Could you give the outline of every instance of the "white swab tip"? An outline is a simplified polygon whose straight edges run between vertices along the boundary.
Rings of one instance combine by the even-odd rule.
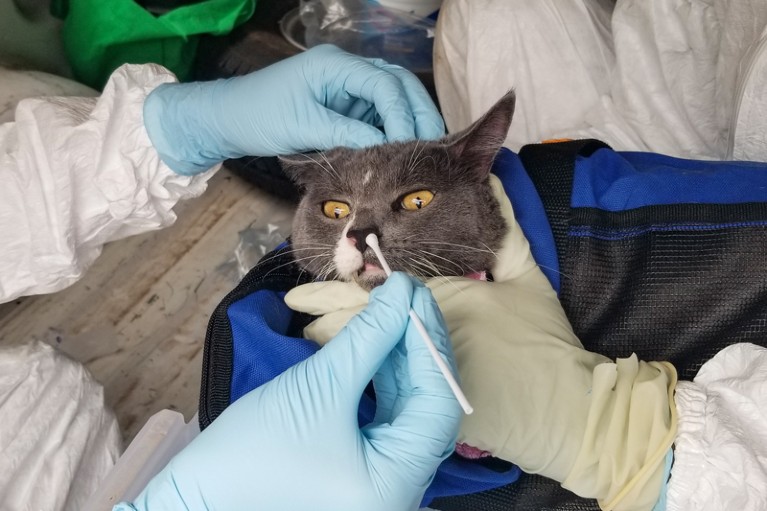
[[[378,249],[380,248],[378,243],[378,239],[376,235],[377,234],[371,233],[366,236],[365,241],[367,245],[371,246],[371,248]]]

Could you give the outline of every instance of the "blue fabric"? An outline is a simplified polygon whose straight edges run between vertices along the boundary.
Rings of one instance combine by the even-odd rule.
[[[560,290],[560,277],[558,257],[555,243],[548,218],[542,202],[532,181],[524,168],[518,155],[504,147],[499,153],[494,164],[493,173],[498,176],[512,205],[516,219],[530,244],[531,252],[535,260],[556,291]]]
[[[622,211],[646,206],[688,203],[717,204],[732,204],[752,202],[764,202],[767,198],[767,164],[751,162],[722,162],[687,160],[652,153],[616,152],[606,149],[598,149],[590,157],[577,157],[573,182],[572,206],[576,208],[582,207],[597,208],[613,212]]]
[[[293,313],[284,303],[284,293],[262,290],[251,294],[233,303],[228,310],[233,339],[232,377],[230,391],[230,403],[257,387],[267,382],[291,366],[303,360],[318,350],[319,346],[310,340],[285,336]],[[434,498],[466,494],[501,487],[516,481],[522,473],[517,466],[500,473],[453,455],[443,462],[425,495],[422,505],[427,506]],[[370,397],[364,394],[360,402],[359,415],[360,426],[373,420],[375,412],[375,401]]]
[[[320,347],[310,340],[285,336],[293,313],[284,303],[284,293],[262,291],[251,294],[231,305],[227,312],[231,325],[233,340],[233,351],[232,376],[230,390],[230,403],[235,401],[244,394],[279,375],[286,369],[315,353]]]

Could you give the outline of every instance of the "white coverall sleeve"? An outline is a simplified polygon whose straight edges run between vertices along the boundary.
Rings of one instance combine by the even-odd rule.
[[[15,121],[0,125],[0,280],[0,303],[25,295],[48,293],[62,289],[78,280],[99,255],[105,243],[132,235],[169,226],[177,219],[172,209],[179,201],[200,195],[217,167],[199,175],[190,177],[176,174],[160,160],[145,130],[142,111],[145,97],[158,85],[176,80],[173,74],[160,65],[124,65],[114,72],[99,98],[49,97],[23,99],[16,108]]]

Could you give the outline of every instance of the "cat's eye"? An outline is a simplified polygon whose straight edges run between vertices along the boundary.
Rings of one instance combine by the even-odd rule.
[[[331,201],[325,201],[322,205],[322,209],[325,216],[332,219],[340,219],[345,217],[350,214],[350,210],[349,205],[343,202],[329,200]]]
[[[410,210],[419,210],[426,206],[432,201],[434,194],[427,190],[418,190],[404,195],[401,200],[401,205],[403,209]]]

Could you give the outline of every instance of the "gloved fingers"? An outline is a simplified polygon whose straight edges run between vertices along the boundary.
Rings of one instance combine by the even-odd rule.
[[[387,141],[394,141],[411,140],[417,138],[415,119],[405,87],[423,87],[415,77],[405,86],[399,76],[366,60],[360,60],[356,69],[347,76],[343,86],[346,93],[374,104],[376,111],[382,120]]]
[[[350,96],[346,94],[339,94],[327,99],[329,100],[325,105],[328,109],[347,117],[364,122],[375,127],[382,127],[381,119],[378,115],[374,104],[363,99]]]
[[[323,111],[319,114],[325,119],[325,123],[319,123],[311,129],[306,130],[303,140],[307,150],[326,150],[341,146],[357,149],[382,144],[386,141],[385,135],[377,128],[365,122],[342,115],[332,110],[317,106]]]
[[[403,397],[407,395],[402,389],[410,387],[409,381],[402,380],[407,377],[407,370],[402,367],[407,364],[406,346],[403,338],[386,358],[384,362],[374,376],[373,380],[376,398],[376,407],[375,422],[389,423],[401,410]]]
[[[408,317],[414,284],[413,279],[401,273],[395,273],[382,285],[371,292],[368,306],[349,321],[345,328],[325,345],[315,356],[315,363],[333,377],[330,381],[337,386],[336,392],[342,392],[352,400],[354,408],[358,404],[360,395],[396,344],[403,338],[408,322]]]
[[[403,437],[421,438],[422,455],[443,456],[453,448],[462,415],[462,409],[428,349],[421,335],[411,321],[406,331],[405,338],[407,349],[407,364],[404,369],[410,384],[409,395],[402,409],[392,423],[394,429],[400,432]],[[442,357],[454,371],[454,376],[458,379],[444,319],[430,291],[424,287],[416,287],[413,296],[413,309],[420,318]],[[405,377],[397,375],[397,378],[405,381]]]
[[[407,70],[399,66],[390,64],[380,59],[371,59],[376,66],[395,75],[402,83],[413,117],[415,125],[415,137],[424,140],[434,140],[445,136],[445,127],[444,122],[428,92],[417,77]]]
[[[351,104],[346,114],[347,117],[364,122],[370,125],[378,128],[380,126],[376,122],[380,121],[380,117],[378,116],[374,105],[360,99]]]

